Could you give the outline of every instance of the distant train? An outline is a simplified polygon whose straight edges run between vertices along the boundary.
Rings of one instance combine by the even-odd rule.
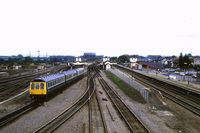
[[[44,77],[37,78],[30,82],[30,86],[29,93],[31,98],[34,99],[42,99],[47,97],[50,93],[58,91],[61,88],[65,85],[66,85],[74,81],[75,80],[84,76],[84,68],[76,68],[78,69],[68,70],[70,71],[65,71],[61,73],[59,73],[52,75]]]

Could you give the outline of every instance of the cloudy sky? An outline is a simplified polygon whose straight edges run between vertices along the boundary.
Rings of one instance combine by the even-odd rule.
[[[78,56],[83,55],[84,52],[96,52],[97,55],[116,56],[124,54],[137,54],[145,56],[148,55],[180,55],[181,51],[184,54],[191,53],[194,55],[200,55],[200,0],[0,0],[0,55],[16,55],[21,54],[25,56],[30,54],[33,56],[37,56],[39,49],[41,55],[73,55]]]

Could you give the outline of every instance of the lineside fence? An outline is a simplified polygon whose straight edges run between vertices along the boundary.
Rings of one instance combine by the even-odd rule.
[[[149,89],[145,87],[133,80],[133,79],[132,75],[130,75],[126,73],[124,73],[124,72],[117,69],[107,69],[114,74],[128,84],[140,92],[140,93],[148,104],[149,102]]]

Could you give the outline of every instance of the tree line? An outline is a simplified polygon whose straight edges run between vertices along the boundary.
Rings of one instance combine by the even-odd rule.
[[[73,56],[51,56],[47,59],[48,58],[42,58],[42,61],[39,57],[37,60],[35,60],[29,56],[26,57],[20,56],[19,55],[15,58],[8,58],[8,60],[5,60],[0,58],[0,65],[3,65],[1,64],[8,66],[9,68],[16,64],[17,65],[23,65],[21,66],[25,67],[29,66],[32,63],[36,64],[41,63],[50,63],[48,64],[59,62],[63,62],[74,61],[75,59],[75,57]],[[180,55],[178,59],[178,67],[183,70],[184,69],[188,69],[194,66],[191,65],[191,61],[188,55],[186,53],[183,57],[183,55],[181,52]],[[140,58],[145,58],[145,57],[137,55],[122,55],[118,57],[111,57],[110,60],[115,62],[122,63],[127,63],[131,61],[129,60],[131,57]],[[101,60],[98,58],[97,58],[92,59],[88,61],[94,60],[93,61],[97,60]]]
[[[13,67],[13,65],[21,65],[23,69],[24,68],[29,68],[30,64],[33,63],[37,65],[41,63],[45,63],[50,64],[58,62],[66,62],[70,61],[75,60],[75,57],[71,56],[51,56],[48,58],[42,57],[44,58],[35,57],[33,58],[29,56],[25,57],[21,56],[23,57],[15,56],[17,57],[10,57],[7,59],[6,60],[2,58],[0,58],[0,67],[3,66],[7,66],[9,69]]]

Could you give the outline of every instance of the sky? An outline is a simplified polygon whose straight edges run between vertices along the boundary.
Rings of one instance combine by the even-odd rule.
[[[136,54],[145,56],[150,55],[180,55],[181,51],[184,54],[200,55],[200,0],[0,0],[0,55],[16,55],[21,54],[25,56],[29,55],[33,56],[37,56],[40,50],[40,56],[53,55],[68,55],[81,56],[85,52],[94,52],[98,55],[111,56],[119,56],[125,54],[131,55]]]

